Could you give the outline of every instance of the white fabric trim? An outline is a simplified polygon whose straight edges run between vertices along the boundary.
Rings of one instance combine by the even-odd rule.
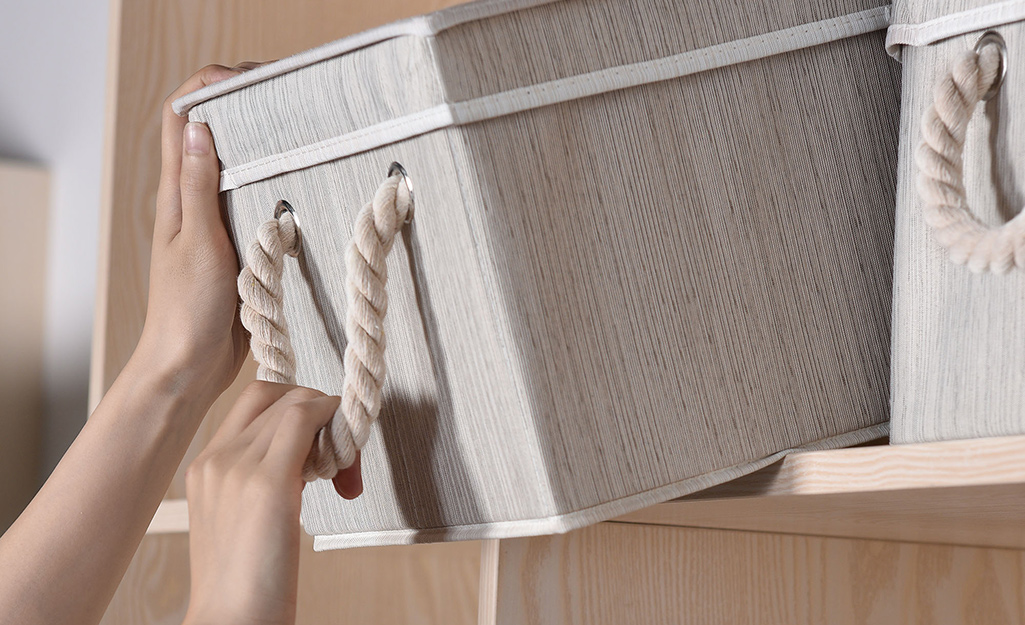
[[[646,84],[662,81],[823,44],[880,30],[889,25],[890,7],[885,6],[691,51],[660,59],[605,69],[460,102],[440,105],[420,112],[393,119],[343,135],[262,158],[222,171],[221,190],[226,191],[273,176],[334,160],[448,127],[481,121],[559,103]]]
[[[330,139],[259,159],[222,171],[221,175],[220,190],[227,191],[280,174],[305,168],[400,141],[439,129],[456,125],[451,105],[440,105],[416,113],[396,118]]]
[[[407,529],[322,535],[314,535],[314,551],[373,546],[395,545],[445,541],[499,539],[568,532],[594,523],[611,519],[671,499],[681,497],[748,474],[770,465],[795,452],[831,449],[855,445],[884,437],[889,434],[889,423],[883,423],[859,430],[824,439],[799,447],[781,451],[752,462],[707,473],[593,507],[565,514],[543,518],[435,528],[420,530]]]
[[[1019,21],[1025,20],[1025,0],[1007,0],[1001,2],[947,15],[918,24],[893,24],[889,26],[886,39],[886,49],[889,54],[899,60],[902,46],[923,46],[956,36]]]
[[[232,78],[212,84],[175,100],[171,105],[177,115],[185,115],[195,105],[245,87],[333,57],[339,56],[371,45],[402,36],[430,37],[458,25],[555,2],[560,0],[481,0],[474,2],[380,26],[273,62],[242,73]]]

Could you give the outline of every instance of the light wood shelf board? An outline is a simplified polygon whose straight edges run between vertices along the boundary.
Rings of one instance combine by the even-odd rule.
[[[1025,436],[1017,436],[896,446],[880,446],[798,453],[751,475],[696,494],[619,517],[618,522],[711,528],[1025,549]]]
[[[873,539],[1015,548],[1025,548],[1025,436],[899,446],[879,446],[800,453],[750,475],[688,497],[658,505],[617,518],[617,522]],[[188,517],[184,500],[166,500],[160,507],[148,533],[188,532]]]
[[[690,499],[712,499],[743,496],[798,495],[890,491],[924,488],[977,486],[1025,483],[1025,435],[903,445],[881,445],[832,450],[794,453],[780,462],[750,475],[694,495]]]
[[[189,529],[187,499],[165,499],[160,504],[147,530],[147,535],[182,533],[187,533]]]

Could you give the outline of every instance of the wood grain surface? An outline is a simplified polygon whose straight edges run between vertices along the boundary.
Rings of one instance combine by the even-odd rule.
[[[0,217],[6,225],[0,232],[0,265],[4,270],[3,295],[0,299],[0,399],[0,533],[6,530],[33,496],[37,489],[43,422],[43,355],[50,188],[50,176],[46,170],[38,166],[0,160]]]
[[[285,309],[301,382],[337,394],[344,379],[345,247],[355,213],[375,190],[390,160],[401,161],[417,183],[417,217],[389,257],[388,376],[383,410],[365,449],[369,496],[357,503],[340,502],[327,484],[315,484],[304,499],[304,523],[332,546],[462,538],[489,538],[563,531],[698,490],[751,470],[774,453],[880,425],[887,420],[893,188],[895,184],[898,67],[883,51],[881,31],[725,67],[435,131],[241,186],[226,195],[235,241],[249,241],[280,198],[296,206],[305,234],[301,258],[285,264]],[[528,47],[509,64],[503,37],[542,37],[547,29],[586,34],[609,26],[600,1],[547,4],[440,32],[433,47],[386,41],[197,105],[189,115],[209,122],[217,142],[241,153],[224,155],[231,164],[309,147],[308,142],[379,120],[395,106],[407,112],[415,97],[373,99],[359,87],[353,97],[376,104],[374,115],[338,106],[338,84],[377,84],[386,95],[395,89],[393,66],[435,72],[460,50],[472,51],[457,81],[465,97],[594,68],[598,53],[583,45],[557,53]],[[686,4],[638,0],[600,61],[612,66],[819,17],[807,2],[796,12],[761,2],[727,34],[711,20],[688,20]],[[878,2],[859,0],[829,10],[872,9]]]
[[[464,184],[480,194],[466,210],[483,266],[495,284],[496,308],[508,317],[507,343],[518,368],[557,511],[578,510],[861,428],[887,421],[893,187],[895,183],[897,66],[879,53],[883,35],[874,33],[790,53],[499,118],[465,127]]]
[[[878,444],[839,450],[797,452],[766,469],[690,496],[688,501],[736,497],[842,494],[860,492],[898,491],[925,488],[1013,485],[1025,483],[1025,436],[1014,436],[929,443],[901,446]]]
[[[101,622],[102,625],[181,625],[188,606],[189,588],[189,558],[187,534],[167,534],[144,538],[110,604]]]
[[[315,553],[312,549],[312,539],[304,535],[301,554],[297,624],[337,625],[424,624],[468,625],[476,621],[480,561],[480,544],[470,543],[365,549],[340,552]],[[188,605],[189,589],[188,534],[165,534],[145,538],[102,621],[102,625],[180,625]]]
[[[482,606],[480,625],[690,625],[908,625],[961,625],[965,623],[1013,625],[1025,623],[1025,551],[725,531],[606,523],[565,535],[501,541],[497,556],[489,561],[498,570],[492,605]]]
[[[366,548],[343,551],[312,552],[312,538],[304,537],[300,574],[298,623],[313,625],[352,625],[411,624],[468,625],[475,622],[477,613],[481,547],[479,542]]]
[[[1025,549],[1025,436],[896,446],[881,446],[795,454],[772,466],[745,477],[696,494],[617,518],[621,522],[732,529]]]

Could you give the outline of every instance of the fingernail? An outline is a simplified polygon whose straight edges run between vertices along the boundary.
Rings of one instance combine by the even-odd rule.
[[[190,122],[186,124],[184,134],[184,141],[186,153],[196,155],[205,155],[210,153],[211,143],[211,139],[209,131],[204,124],[196,122]]]
[[[349,499],[354,499],[360,496],[364,490],[360,464],[357,459],[356,467],[347,484],[346,485],[346,493]]]
[[[358,454],[354,465],[339,472],[333,480],[337,491],[343,498],[351,500],[356,498],[362,494],[363,490],[363,482],[361,473],[360,458]]]

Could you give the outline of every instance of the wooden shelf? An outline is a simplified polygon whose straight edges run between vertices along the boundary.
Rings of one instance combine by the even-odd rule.
[[[160,504],[147,530],[147,534],[163,534],[188,532],[188,518],[187,501],[183,499],[165,499]]]
[[[1025,436],[894,446],[885,445],[836,450],[795,453],[780,462],[744,477],[703,492],[619,517],[614,522],[888,540],[997,547],[1025,548]],[[168,500],[161,504],[148,533],[158,534],[189,531],[185,500]]]
[[[1025,436],[1016,436],[897,446],[879,446],[797,453],[763,470],[703,492],[619,517],[616,522],[857,538],[1025,549]]]

